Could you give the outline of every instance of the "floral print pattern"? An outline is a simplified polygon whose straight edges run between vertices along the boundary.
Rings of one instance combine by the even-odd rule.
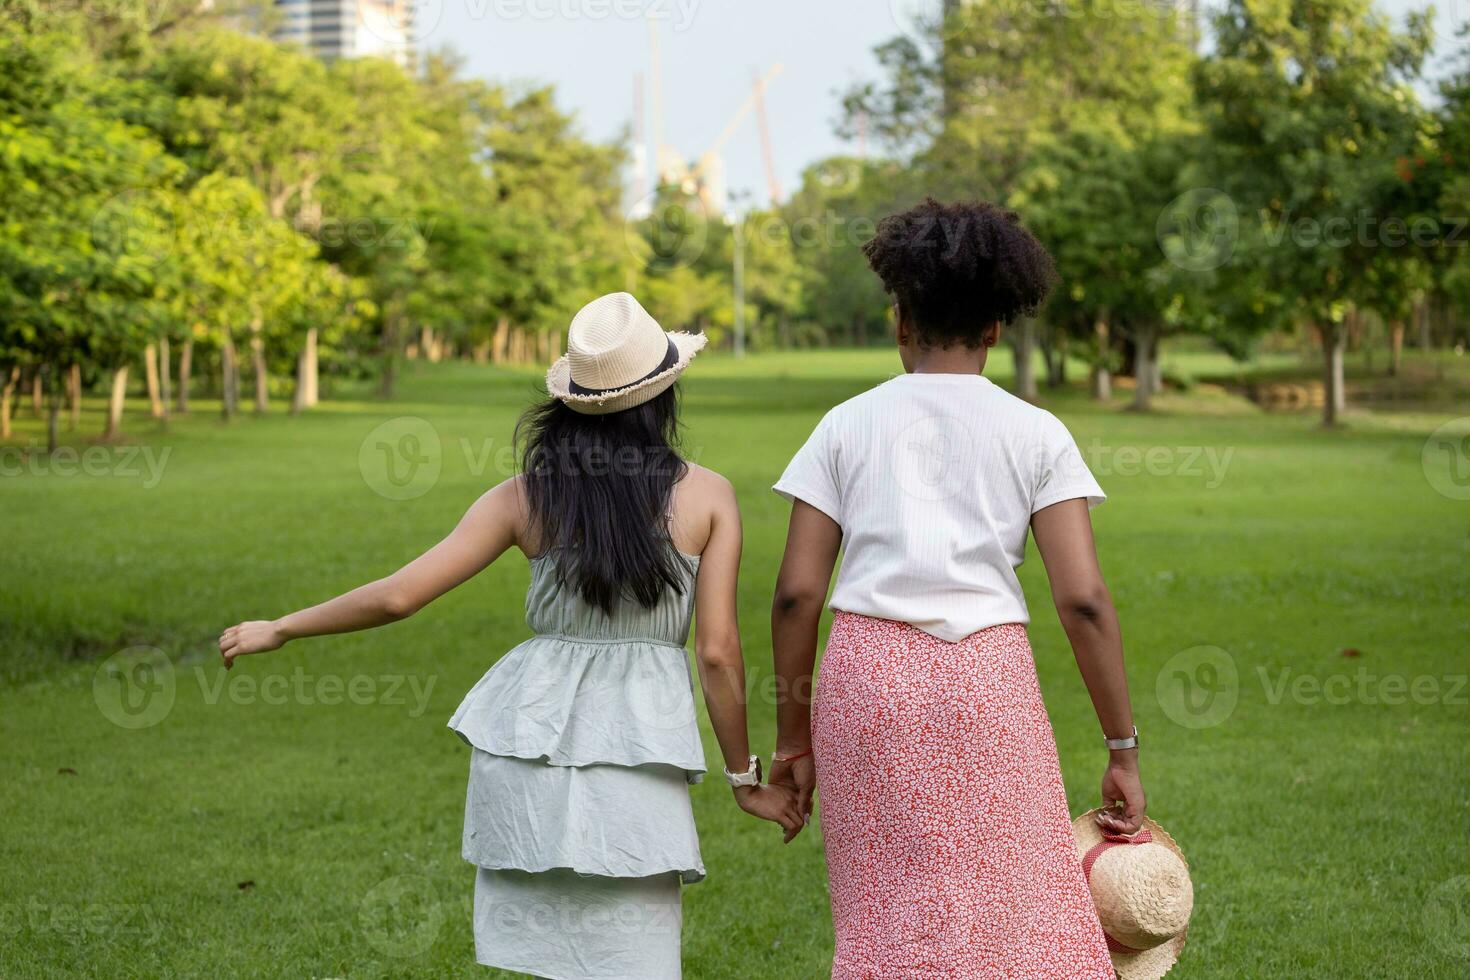
[[[923,978],[1024,978],[1028,980],[1113,980],[1115,975],[1075,848],[1053,734],[1044,706],[1024,625],[1005,624],[983,629],[956,643],[945,642],[908,624],[838,612],[819,672],[814,704],[813,733],[821,825],[826,853],[836,940],[832,980],[917,980]]]

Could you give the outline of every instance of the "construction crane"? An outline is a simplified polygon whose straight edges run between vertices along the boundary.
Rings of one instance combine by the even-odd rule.
[[[683,183],[687,192],[697,193],[707,209],[714,211],[724,211],[725,195],[722,154],[725,147],[746,119],[761,101],[762,92],[784,69],[781,64],[775,64],[764,76],[758,77],[752,90],[711,146],[700,158],[695,167],[691,169]]]
[[[752,70],[758,127],[761,141],[763,163],[767,180],[770,202],[773,206],[781,200],[781,188],[776,170],[769,124],[766,111],[764,93],[766,82]]]
[[[777,63],[763,75],[755,77],[752,90],[715,140],[692,167],[678,152],[664,142],[663,123],[662,79],[658,35],[655,23],[651,18],[648,23],[650,43],[650,95],[656,184],[678,186],[687,194],[698,196],[708,213],[721,213],[726,208],[722,152],[753,110],[758,114],[768,186],[774,202],[780,197],[764,104],[764,91],[785,68]]]

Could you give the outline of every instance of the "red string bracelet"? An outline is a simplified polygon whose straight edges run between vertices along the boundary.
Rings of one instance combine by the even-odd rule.
[[[773,756],[773,761],[786,762],[794,761],[800,759],[813,753],[813,748],[809,747],[808,749],[794,755],[784,756],[777,755]]]

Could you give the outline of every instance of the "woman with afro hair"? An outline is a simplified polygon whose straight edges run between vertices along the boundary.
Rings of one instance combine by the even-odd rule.
[[[1053,599],[1096,711],[1107,756],[1098,823],[1111,836],[1138,832],[1146,812],[1118,620],[1098,566],[1088,510],[1105,499],[1069,433],[1053,415],[1003,391],[982,375],[1005,326],[1038,310],[1056,278],[1052,258],[1012,212],[988,203],[942,204],[932,199],[882,221],[864,251],[894,302],[902,374],[828,411],[773,489],[792,502],[788,539],[773,603],[773,642],[780,692],[777,752],[770,781],[794,788],[806,814],[818,793],[836,939],[833,978],[1010,977],[1112,980],[1114,972],[1073,839],[1053,732],[1042,701],[1026,629],[1029,615],[1017,574],[1031,532],[1046,567]],[[820,616],[840,548],[844,553],[830,603],[835,616],[813,693],[810,685]]]

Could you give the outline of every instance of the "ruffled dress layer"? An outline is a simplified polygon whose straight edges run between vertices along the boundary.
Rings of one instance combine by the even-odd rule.
[[[610,616],[584,602],[559,580],[554,558],[535,558],[526,603],[526,620],[537,635],[511,650],[471,689],[448,724],[472,748],[462,852],[476,867],[475,932],[478,962],[556,980],[623,977],[653,980],[679,977],[680,885],[704,877],[688,787],[706,772],[686,651],[698,558],[687,555],[682,595],[671,589],[652,610],[626,601]]]

